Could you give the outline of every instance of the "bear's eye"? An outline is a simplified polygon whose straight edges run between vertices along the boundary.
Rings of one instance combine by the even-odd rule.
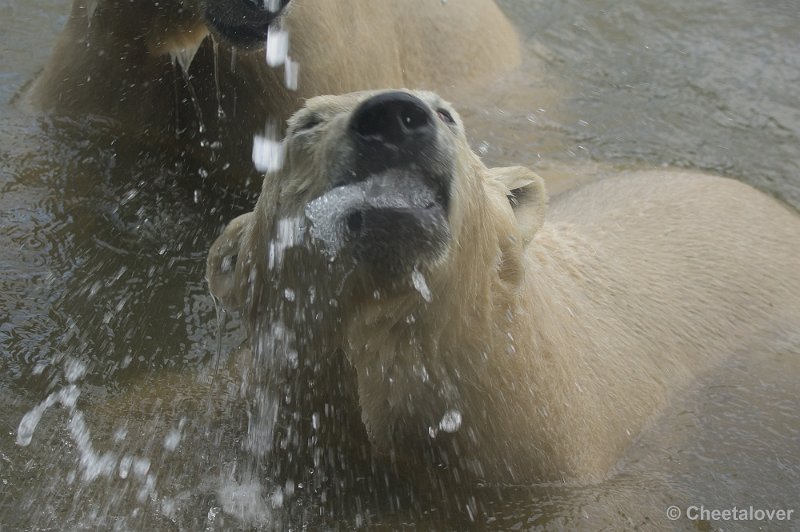
[[[451,114],[446,110],[442,108],[438,108],[440,109],[437,109],[437,115],[445,122],[449,124],[454,125],[455,121]]]
[[[297,125],[295,129],[296,132],[306,131],[314,128],[322,123],[322,118],[317,115],[310,115]]]

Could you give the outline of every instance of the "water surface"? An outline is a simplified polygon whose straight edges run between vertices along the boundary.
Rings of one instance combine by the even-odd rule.
[[[212,374],[218,349],[216,312],[203,280],[205,253],[227,220],[252,206],[253,196],[226,189],[180,164],[122,146],[113,126],[97,117],[55,118],[19,110],[11,100],[42,65],[70,7],[64,0],[0,0],[0,350],[0,529],[226,529],[244,522],[348,526],[367,523],[377,528],[464,528],[481,525],[491,529],[566,528],[694,528],[693,522],[665,520],[668,505],[747,506],[796,509],[800,489],[800,378],[800,337],[786,337],[781,356],[741,353],[679,398],[640,440],[607,481],[593,486],[547,485],[479,488],[471,509],[407,508],[370,501],[332,522],[310,507],[287,516],[272,515],[269,484],[234,480],[242,417],[235,402],[207,401],[203,370]],[[472,145],[492,164],[528,164],[549,178],[554,192],[575,181],[623,169],[665,165],[704,170],[744,180],[800,208],[800,9],[795,2],[709,1],[510,0],[502,2],[525,38],[530,64],[543,62],[545,69],[499,81],[494,89],[456,103],[469,123]],[[22,417],[50,395],[62,391],[62,402],[45,411],[27,447],[16,443]],[[243,337],[237,321],[228,319],[221,334],[223,358]],[[725,529],[749,529],[748,523],[728,523]]]

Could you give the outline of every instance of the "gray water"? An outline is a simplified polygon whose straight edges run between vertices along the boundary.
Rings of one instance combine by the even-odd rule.
[[[243,337],[236,319],[227,319],[218,339],[217,314],[203,280],[205,253],[227,220],[252,206],[252,196],[227,190],[151,153],[128,153],[110,125],[99,119],[55,118],[21,111],[10,101],[43,64],[69,9],[65,0],[0,0],[0,429],[0,529],[223,529],[256,523],[308,528],[368,525],[375,528],[492,529],[564,528],[573,529],[751,529],[757,524],[667,521],[667,506],[794,508],[800,514],[800,338],[788,338],[783,356],[740,354],[679,398],[636,443],[608,480],[593,486],[547,485],[478,488],[472,509],[440,509],[434,505],[410,507],[364,498],[333,521],[310,507],[283,517],[270,501],[273,490],[267,483],[234,480],[243,426],[236,402],[208,399],[209,388],[199,384]],[[470,128],[472,145],[491,163],[530,165],[548,178],[552,191],[620,169],[668,165],[699,169],[744,180],[800,208],[800,5],[796,1],[696,0],[614,2],[594,0],[508,0],[501,3],[525,37],[530,63],[543,62],[546,69],[500,81],[493,90],[458,103]],[[25,447],[16,443],[22,418],[50,395],[56,394]],[[765,523],[767,529],[800,528],[800,515],[791,524]]]

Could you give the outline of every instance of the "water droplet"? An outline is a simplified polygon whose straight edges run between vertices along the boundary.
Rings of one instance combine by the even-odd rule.
[[[130,455],[124,455],[120,461],[119,466],[119,477],[122,479],[127,479],[129,475],[133,461],[133,457]]]
[[[432,300],[432,295],[428,287],[424,276],[419,270],[415,268],[412,272],[411,276],[413,285],[423,298],[426,302],[430,303]]]
[[[120,427],[120,428],[116,430],[113,436],[115,442],[120,442],[124,440],[127,436],[127,428],[125,427]]]
[[[176,428],[172,430],[165,436],[164,443],[164,448],[168,451],[174,451],[177,447],[180,442],[181,438],[181,434],[180,430]]]
[[[151,464],[149,459],[145,458],[134,458],[132,468],[133,472],[136,477],[143,478],[149,472]]]
[[[302,218],[298,217],[292,218],[285,218],[278,221],[275,236],[268,246],[267,255],[267,264],[269,269],[273,270],[281,268],[285,251],[290,248],[297,246],[303,243],[305,236],[305,229]]]
[[[269,125],[264,136],[260,135],[255,135],[253,143],[252,158],[254,165],[259,172],[265,172],[269,173],[278,171],[282,168],[284,157],[284,145],[282,141],[276,140],[276,131],[271,131]]]
[[[298,85],[299,69],[299,63],[293,60],[287,56],[284,68],[284,81],[286,88],[293,91],[297,89]]]
[[[288,32],[278,27],[271,27],[268,30],[266,42],[266,48],[265,55],[267,64],[272,67],[276,67],[284,64],[288,56],[289,44],[289,36]]]
[[[169,54],[173,63],[177,62],[185,74],[188,74],[189,68],[199,49],[202,44],[203,40],[198,41],[198,42],[182,48],[170,50]]]
[[[24,415],[18,427],[16,441],[17,445],[26,446],[30,444],[34,432],[42,416],[46,409],[55,404],[56,400],[55,394],[51,394],[41,403],[32,409]]]
[[[458,431],[462,423],[462,418],[461,414],[458,410],[452,409],[445,413],[439,423],[439,429],[448,433],[454,433]]]

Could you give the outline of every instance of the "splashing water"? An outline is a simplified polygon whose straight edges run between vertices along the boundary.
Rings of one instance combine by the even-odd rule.
[[[275,123],[269,121],[266,126],[264,135],[255,135],[253,144],[252,157],[254,165],[259,172],[271,173],[282,169],[284,158],[284,145],[283,141],[279,139],[278,129]]]
[[[276,13],[281,10],[282,4],[280,0],[263,0],[262,4],[265,9],[272,13]]]
[[[299,63],[292,60],[289,54],[289,32],[281,28],[279,25],[269,27],[265,44],[265,58],[267,65],[274,68],[284,65],[284,85],[291,91],[297,90],[298,84]],[[281,7],[279,2],[270,1],[270,5],[265,4],[265,8],[273,12],[278,11]]]
[[[269,270],[281,269],[285,252],[289,248],[300,245],[304,242],[306,231],[303,217],[292,217],[278,220],[276,234],[272,241],[269,243],[267,253],[268,253],[267,262]]]
[[[173,64],[177,63],[181,68],[184,74],[187,75],[190,67],[196,55],[204,40],[202,40],[185,47],[171,50],[169,53],[171,60]]]
[[[462,420],[461,413],[455,409],[449,409],[443,416],[439,423],[439,429],[447,433],[454,433],[458,431],[461,426]]]
[[[137,480],[140,485],[136,498],[141,502],[155,491],[156,477],[150,470],[150,462],[148,458],[126,454],[122,456],[111,451],[100,453],[94,449],[90,432],[83,412],[77,408],[77,402],[81,393],[77,382],[86,374],[87,366],[81,361],[71,359],[66,361],[64,374],[68,384],[57,391],[50,394],[47,398],[24,415],[18,426],[16,444],[22,446],[28,446],[31,442],[35,431],[45,411],[58,403],[68,410],[69,418],[67,425],[70,435],[78,452],[78,466],[81,473],[81,480],[88,483],[102,477],[110,478],[116,474],[124,480],[130,477]],[[182,420],[178,428],[171,432],[172,440],[164,443],[176,449],[180,440],[180,432],[186,420]],[[117,439],[123,440],[126,434],[122,431]],[[178,433],[177,440],[172,433]]]
[[[229,514],[235,516],[244,523],[270,523],[272,516],[272,508],[276,507],[271,498],[268,503],[264,496],[262,486],[257,482],[242,484],[232,482],[217,489],[217,495],[224,511]]]
[[[352,184],[339,186],[312,201],[306,206],[305,215],[311,224],[310,231],[312,237],[323,243],[325,253],[332,259],[341,249],[344,244],[344,228],[342,224],[343,216],[358,210],[367,209],[423,207],[435,201],[435,193],[420,180],[402,170],[393,169]],[[421,285],[427,289],[423,279]]]
[[[91,21],[96,10],[97,6],[98,0],[88,0],[85,5],[86,15],[89,25],[91,25]]]
[[[289,40],[289,33],[279,27],[270,27],[267,34],[265,53],[266,63],[273,68],[284,64],[288,60]]]
[[[299,63],[293,60],[287,56],[284,68],[285,80],[284,78],[285,86],[290,90],[297,90],[298,85],[299,69]]]
[[[340,220],[342,213],[350,211],[363,204],[366,199],[366,193],[360,185],[356,184],[337,187],[312,201],[306,206],[305,213],[307,218],[311,223],[310,230],[311,236],[322,243],[324,252],[332,259],[337,255],[344,242]]]
[[[432,300],[432,295],[425,278],[423,274],[419,270],[415,268],[411,274],[412,282],[414,287],[420,294],[426,302],[430,303]]]
[[[436,438],[440,432],[451,433],[455,433],[460,429],[462,422],[461,412],[455,409],[450,409],[444,413],[444,414],[436,427],[430,426],[428,428],[428,433],[430,438]]]

